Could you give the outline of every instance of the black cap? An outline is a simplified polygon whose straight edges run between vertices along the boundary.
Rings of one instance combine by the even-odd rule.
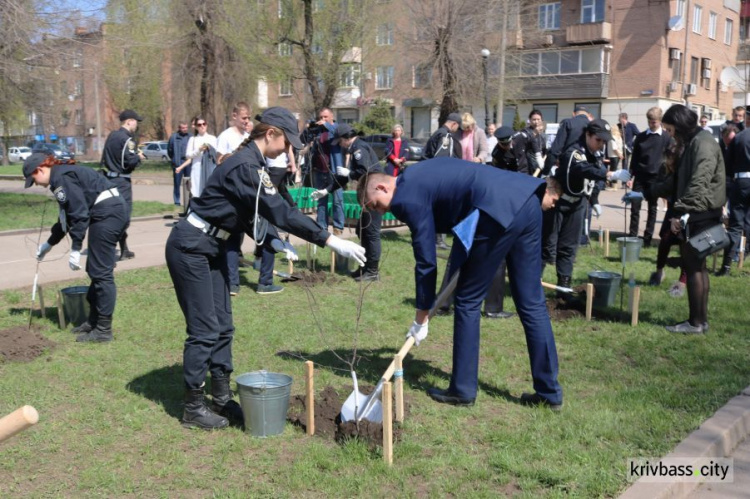
[[[494,132],[494,136],[498,139],[497,140],[501,142],[505,142],[509,141],[514,133],[514,131],[511,127],[507,126],[502,126]]]
[[[31,176],[40,164],[44,163],[50,155],[43,153],[38,152],[31,155],[24,161],[23,166],[23,172],[25,179],[25,188],[29,188],[34,182],[34,180]]]
[[[593,134],[604,140],[609,141],[611,138],[611,127],[608,122],[602,119],[595,119],[588,123],[586,128],[586,132]]]
[[[462,123],[461,122],[461,116],[457,113],[451,113],[447,116],[446,121],[452,121],[458,124]]]
[[[285,108],[279,106],[275,106],[267,109],[260,115],[259,122],[274,126],[281,129],[285,134],[286,138],[292,145],[296,149],[301,149],[304,147],[299,137],[299,130],[297,120],[291,112]]]
[[[126,109],[120,113],[119,118],[120,122],[123,122],[129,119],[134,119],[137,121],[143,121],[143,118],[139,115],[133,110],[129,109]]]
[[[574,113],[583,112],[588,112],[587,108],[585,106],[581,105],[576,105],[574,109]]]
[[[344,138],[351,138],[359,134],[349,125],[345,123],[337,125],[336,130],[333,135],[333,139],[332,143],[336,146],[339,142],[339,139]]]

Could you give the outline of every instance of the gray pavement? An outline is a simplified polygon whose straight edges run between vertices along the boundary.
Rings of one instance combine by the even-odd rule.
[[[636,482],[620,497],[641,499],[645,497],[706,499],[734,497],[750,497],[750,439],[745,438],[750,434],[750,386],[739,396],[734,398],[676,447],[670,456],[697,457],[734,457],[734,482],[719,484],[648,484]],[[25,293],[30,293],[36,269],[35,255],[39,230],[0,232],[0,240],[3,250],[0,260],[0,290],[17,289]],[[164,265],[164,246],[174,220],[156,217],[133,220],[129,230],[129,246],[136,254],[136,258],[118,263],[116,273],[136,268]],[[613,237],[625,231],[629,216],[620,200],[625,190],[601,192],[600,201],[604,211],[601,217],[592,220],[592,232],[609,229]],[[68,244],[65,240],[54,248],[39,266],[39,284],[50,290],[57,281],[84,277],[86,273],[70,271],[67,262]],[[133,183],[134,200],[172,202],[171,178],[162,176],[150,178],[139,178]],[[20,180],[0,180],[0,192],[50,193],[45,189],[34,187],[25,190]],[[243,252],[251,254],[255,243],[246,237]],[[658,211],[657,233],[665,212]],[[646,217],[645,208],[641,215],[641,235]],[[292,238],[293,244],[302,245],[302,240]],[[345,237],[353,237],[352,231],[345,230]],[[45,291],[46,300],[52,299],[51,292]],[[46,239],[49,232],[45,230],[42,237]],[[611,251],[618,251],[614,245]]]

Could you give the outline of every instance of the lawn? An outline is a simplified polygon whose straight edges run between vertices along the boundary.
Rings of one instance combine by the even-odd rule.
[[[169,163],[161,161],[148,160],[146,161],[142,161],[140,166],[135,171],[136,176],[140,176],[157,173],[171,173],[171,168]],[[0,175],[22,175],[22,163],[13,163],[6,166],[0,165]],[[86,166],[97,169],[101,167],[100,162],[77,162],[78,165]]]
[[[0,193],[0,213],[13,213],[12,217],[0,217],[0,231],[19,229],[38,228],[42,223],[46,229],[50,227],[57,221],[59,206],[50,193],[49,195],[6,193]],[[174,212],[174,205],[172,204],[150,201],[136,201],[133,205],[132,217],[163,214]]]
[[[253,438],[236,428],[216,432],[188,431],[180,426],[182,395],[182,351],[185,327],[166,267],[117,273],[118,293],[114,343],[102,345],[77,345],[70,332],[57,329],[50,306],[46,319],[34,318],[34,325],[58,345],[30,363],[0,362],[0,416],[28,403],[40,411],[40,424],[4,442],[0,471],[0,496],[298,497],[359,497],[426,496],[613,497],[626,488],[626,458],[663,456],[724,403],[750,383],[749,344],[748,314],[736,304],[748,302],[747,274],[712,280],[708,336],[689,337],[665,333],[663,326],[687,318],[687,298],[672,298],[665,291],[678,272],[671,268],[661,288],[643,287],[639,327],[617,320],[619,300],[613,310],[591,322],[578,318],[553,323],[558,347],[565,406],[561,412],[520,406],[517,398],[532,387],[523,332],[517,318],[498,321],[483,319],[479,395],[475,407],[459,408],[433,403],[424,392],[428,386],[446,387],[451,368],[452,317],[437,317],[431,322],[430,335],[405,361],[405,386],[409,412],[394,450],[394,467],[384,466],[380,452],[355,441],[341,445],[287,425],[282,435],[266,439]],[[360,286],[345,278],[312,286],[287,284],[282,294],[259,297],[246,285],[233,301],[236,332],[234,347],[235,374],[262,369],[290,374],[294,379],[292,394],[303,394],[304,359],[316,362],[316,388],[331,386],[346,394],[352,389],[347,366],[335,356],[350,357],[355,343],[361,356],[357,369],[361,383],[374,385],[399,347],[413,318],[413,260],[408,236],[388,234],[383,238],[382,281],[366,287],[358,335],[355,318]],[[0,292],[0,329],[27,324],[29,289]],[[584,282],[589,271],[600,268],[621,272],[619,260],[604,258],[598,248],[581,249],[576,267],[575,284]],[[654,265],[655,249],[646,249],[632,269],[639,284],[645,283]],[[245,279],[254,285],[258,274],[247,269]],[[48,305],[53,290],[73,283],[46,287]],[[320,263],[330,262],[327,250],[319,250]],[[546,279],[553,282],[554,269],[546,269]],[[513,311],[511,299],[506,297],[506,309]]]

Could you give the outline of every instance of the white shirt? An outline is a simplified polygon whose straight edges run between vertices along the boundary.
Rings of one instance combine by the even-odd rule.
[[[656,134],[661,135],[663,130],[660,126],[656,131],[653,131],[649,128],[647,131],[647,135],[650,134]]]
[[[218,136],[216,149],[218,154],[223,155],[232,153],[237,149],[243,140],[249,136],[248,132],[239,133],[236,127],[230,127],[225,130]]]

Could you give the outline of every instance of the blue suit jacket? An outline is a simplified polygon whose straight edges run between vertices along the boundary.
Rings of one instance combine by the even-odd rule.
[[[408,168],[397,180],[397,187],[391,202],[390,211],[410,228],[415,259],[416,302],[419,309],[429,309],[434,305],[437,270],[435,237],[437,233],[448,233],[460,222],[477,209],[493,219],[503,228],[509,227],[520,209],[532,195],[543,196],[546,184],[543,180],[520,173],[504,171],[493,167],[447,157],[441,157],[418,163]]]

